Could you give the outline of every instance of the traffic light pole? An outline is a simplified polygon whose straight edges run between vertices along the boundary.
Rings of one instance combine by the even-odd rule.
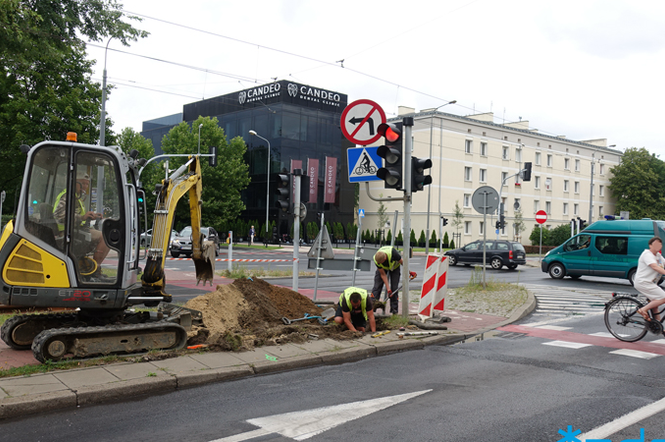
[[[402,316],[408,319],[409,309],[409,297],[410,293],[409,284],[409,259],[410,255],[411,209],[412,183],[411,176],[412,170],[411,163],[413,143],[412,134],[412,128],[414,123],[412,117],[406,117],[403,119],[405,152],[404,159],[404,205],[404,230],[403,271],[402,275],[403,285],[403,291],[401,295],[402,301]]]
[[[301,184],[302,169],[293,169],[293,178],[295,182],[295,190],[293,210],[292,209],[294,223],[293,254],[293,275],[292,290],[296,292],[298,291],[299,261],[299,250],[300,228],[300,213],[301,191]]]

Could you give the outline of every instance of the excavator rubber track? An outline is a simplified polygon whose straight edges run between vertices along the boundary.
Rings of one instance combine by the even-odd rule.
[[[187,340],[187,332],[181,325],[172,322],[160,321],[151,323],[131,324],[119,324],[91,327],[65,328],[46,330],[37,335],[32,345],[33,354],[37,360],[43,363],[48,360],[58,361],[64,358],[74,358],[78,359],[102,355],[139,353],[151,350],[177,350],[185,347]]]
[[[78,319],[78,313],[67,313],[35,314],[16,315],[6,320],[0,330],[0,335],[3,341],[9,346],[14,349],[21,350],[30,349],[35,337],[45,330],[55,328],[75,327],[81,325]]]

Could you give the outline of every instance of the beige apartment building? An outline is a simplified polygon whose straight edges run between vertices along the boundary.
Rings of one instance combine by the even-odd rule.
[[[414,117],[413,135],[413,156],[420,158],[431,158],[433,164],[431,170],[432,184],[414,195],[411,210],[411,225],[417,239],[421,232],[436,232],[436,238],[440,238],[440,217],[448,218],[448,225],[442,228],[441,235],[447,232],[451,240],[454,233],[459,234],[456,247],[482,238],[486,226],[488,238],[497,238],[495,226],[497,215],[487,217],[487,227],[483,220],[483,215],[472,207],[472,195],[480,186],[490,186],[499,193],[504,203],[506,226],[498,235],[501,239],[516,240],[530,245],[528,237],[536,224],[535,213],[542,209],[548,214],[545,226],[552,228],[562,224],[569,224],[576,217],[592,222],[615,213],[615,202],[608,189],[611,177],[610,169],[619,164],[622,153],[607,146],[607,139],[575,141],[562,135],[554,136],[541,133],[526,121],[496,124],[492,112],[464,117],[433,110],[423,110],[417,113],[411,108],[399,107],[399,121],[406,116]],[[362,230],[378,230],[378,210],[381,204],[368,198],[366,185],[361,183],[359,207],[365,211]],[[370,194],[375,197],[401,197],[403,192],[392,189],[384,189],[384,181],[372,181],[370,185]],[[402,226],[403,202],[383,202],[392,225],[395,210],[399,211],[398,229]],[[533,162],[531,182],[524,182],[518,177],[507,178],[521,171],[525,162]],[[462,225],[456,228],[452,223],[457,202],[463,214]],[[520,211],[525,231],[518,234],[515,228],[515,220]]]

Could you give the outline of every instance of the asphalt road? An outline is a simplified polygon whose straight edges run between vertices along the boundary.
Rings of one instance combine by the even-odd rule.
[[[574,348],[552,345],[553,339],[500,332],[493,337],[488,334],[480,341],[473,340],[453,346],[437,346],[334,366],[317,367],[215,384],[127,402],[52,413],[3,423],[0,441],[114,441],[119,440],[212,442],[253,440],[272,441],[303,440],[321,441],[360,440],[369,442],[391,440],[418,441],[559,441],[564,436],[558,430],[585,433],[613,421],[616,429],[597,439],[614,441],[633,440],[649,441],[665,435],[663,413],[647,416],[651,406],[665,396],[665,382],[662,378],[662,358],[644,359],[615,354],[606,346],[596,345]],[[582,336],[605,330],[601,315],[590,315],[557,322],[557,326]],[[297,439],[292,434],[302,430],[313,415],[320,426]],[[621,416],[640,409],[638,420],[626,425]],[[640,429],[645,430],[645,438],[640,438]],[[528,324],[529,316],[520,323]]]

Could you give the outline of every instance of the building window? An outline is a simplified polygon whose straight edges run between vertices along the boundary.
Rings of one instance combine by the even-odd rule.
[[[547,191],[551,191],[552,189],[552,179],[548,177],[548,178],[545,179],[545,190]]]
[[[599,164],[599,174],[603,175],[604,173],[604,164],[600,163],[602,164]]]
[[[540,152],[536,152],[535,155],[535,165],[541,166],[541,154]]]
[[[547,167],[552,167],[553,165],[553,156],[551,154],[547,154]]]
[[[506,172],[502,172],[501,174],[502,186],[505,185],[508,177],[508,173]]]
[[[534,177],[534,189],[540,189],[540,178],[541,177],[538,176]]]
[[[574,181],[574,193],[579,194],[580,190],[580,183],[576,181],[575,183]]]
[[[466,208],[471,207],[471,194],[464,194],[463,202],[463,206]]]
[[[601,219],[604,215],[604,213],[603,206],[599,206],[599,216]]]
[[[604,196],[604,185],[599,185],[599,196],[602,197]]]
[[[517,147],[515,153],[515,161],[519,163],[523,162],[522,161],[522,149],[519,147]]]
[[[575,161],[575,171],[578,172],[580,171],[580,161],[581,160],[577,159]]]
[[[534,213],[538,212],[540,209],[540,204],[539,200],[534,200]]]
[[[481,142],[480,145],[480,155],[483,156],[487,156],[487,143],[485,142]]]
[[[479,181],[482,182],[487,182],[487,170],[485,169],[480,169],[479,177]]]
[[[465,235],[470,235],[471,233],[471,227],[472,229],[471,221],[465,221],[464,224],[464,231]]]
[[[545,210],[548,215],[551,214],[551,203],[550,201],[546,201],[545,206]]]
[[[472,153],[472,140],[467,140],[469,139],[465,140],[465,153],[470,154]]]
[[[509,160],[509,147],[507,146],[503,146],[502,152],[502,159],[505,160]]]
[[[569,170],[570,168],[570,160],[569,158],[565,158],[564,161],[564,168],[565,170]]]
[[[472,168],[470,167],[465,167],[464,173],[464,177],[465,181],[472,181]]]
[[[482,235],[484,234],[484,223],[485,222],[481,221],[479,223],[479,234]]]
[[[579,206],[578,204],[574,204],[574,210],[573,215],[578,215],[579,213]]]
[[[564,192],[569,192],[569,180],[564,180],[564,184],[563,189]]]
[[[568,203],[563,203],[563,216],[568,215]]]
[[[521,210],[521,202],[520,198],[515,198],[514,208],[516,212]]]

